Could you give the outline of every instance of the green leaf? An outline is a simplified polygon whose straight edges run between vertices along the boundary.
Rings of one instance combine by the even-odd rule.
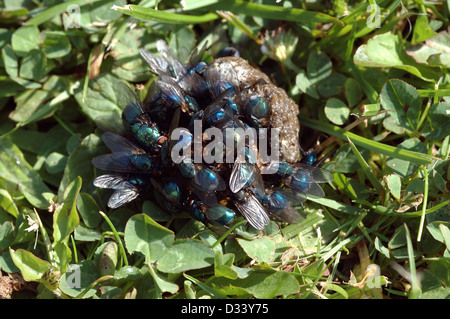
[[[51,251],[52,256],[55,260],[56,264],[59,268],[61,272],[65,272],[67,269],[67,267],[72,258],[72,252],[70,248],[68,246],[67,241],[65,242],[58,242],[52,246],[53,250],[52,253]]]
[[[440,102],[442,103],[437,103],[431,106],[428,113],[428,121],[422,132],[423,136],[431,140],[440,140],[450,135],[450,102]]]
[[[248,240],[237,238],[238,243],[242,247],[249,257],[255,260],[259,263],[265,262],[268,263],[272,262],[274,260],[275,248],[275,242],[269,237],[264,236],[264,237],[257,238],[252,240]]]
[[[193,31],[188,27],[184,25],[182,26],[176,25],[172,33],[172,36],[168,44],[169,48],[172,52],[177,52],[177,57],[179,61],[183,62],[187,62],[189,58],[190,52],[194,49],[195,39],[195,35]]]
[[[82,182],[81,178],[77,177],[66,189],[63,196],[62,201],[55,211],[53,218],[53,222],[54,238],[55,242],[67,242],[70,235],[79,224],[79,217],[76,208],[76,204],[77,198],[81,188]]]
[[[379,112],[381,108],[381,104],[379,103],[375,103],[373,104],[364,104],[363,107],[363,112],[362,116],[366,116],[368,117],[372,116],[376,116]]]
[[[315,88],[311,82],[307,77],[304,70],[302,70],[297,74],[296,79],[296,85],[302,92],[307,94],[312,97],[318,99],[319,97]]]
[[[91,162],[92,158],[106,153],[106,147],[104,147],[100,138],[94,134],[90,134],[84,138],[80,145],[71,153],[68,159],[61,182],[59,186],[58,197],[61,197],[64,191],[71,182],[79,176],[85,181],[82,187],[82,191],[86,191],[86,189],[91,188],[91,182],[94,178],[94,175]]]
[[[324,110],[327,117],[330,121],[337,125],[342,125],[348,121],[350,113],[350,110],[346,104],[340,100],[336,98],[331,98],[327,100]]]
[[[340,286],[336,284],[333,284],[329,282],[326,282],[326,284],[324,286],[325,289],[334,291],[341,295],[344,299],[348,299],[349,297],[349,296],[345,289]]]
[[[96,293],[97,289],[89,286],[96,281],[100,276],[97,269],[95,262],[92,260],[85,260],[80,263],[76,264],[70,264],[67,270],[61,277],[59,288],[60,288],[62,292],[71,297],[76,297],[86,289],[89,288],[89,290],[84,294],[83,298],[87,298],[91,297]]]
[[[80,224],[75,228],[74,235],[75,240],[84,241],[96,241],[101,240],[102,237],[100,232],[94,229],[89,228],[82,224]]]
[[[437,34],[430,28],[428,18],[426,15],[418,15],[416,20],[412,37],[412,43],[413,45],[426,40],[435,36]]]
[[[18,208],[15,203],[13,198],[10,193],[6,190],[4,189],[0,189],[0,207],[13,216],[17,218],[19,214],[19,212]]]
[[[381,240],[377,237],[376,237],[374,241],[375,249],[382,253],[386,258],[390,258],[389,250],[382,244]]]
[[[409,58],[402,47],[401,40],[397,35],[393,35],[390,31],[384,34],[376,35],[368,40],[367,44],[361,45],[355,53],[353,60],[356,65],[367,67],[378,67],[380,68],[393,67],[404,70],[426,81],[435,82],[439,76],[437,71],[419,65]]]
[[[138,28],[131,33],[125,30],[121,36],[115,39],[116,43],[112,49],[115,59],[113,66],[112,73],[121,79],[132,82],[139,82],[146,81],[154,76],[151,72],[149,66],[141,57],[139,53],[139,49],[142,48],[150,50],[154,49],[157,38],[155,34],[147,32],[147,30],[143,28]]]
[[[171,218],[170,214],[166,211],[161,208],[162,207],[158,205],[151,201],[145,200],[142,206],[142,212],[152,218],[153,220],[161,222],[166,222],[170,220]]]
[[[15,236],[13,223],[9,221],[3,222],[5,223],[0,224],[0,250],[4,250],[11,246],[14,241]]]
[[[46,99],[50,97],[52,93],[51,91],[43,91],[47,93],[45,99],[39,100],[41,99],[35,100],[32,98],[28,99],[25,103],[18,105],[15,112],[22,109],[27,108],[22,105],[34,105],[38,104],[37,109],[29,107],[33,110],[32,111],[27,109],[22,112],[20,123],[20,126],[23,126],[35,121],[41,120],[50,116],[54,113],[58,105],[69,98],[71,95],[68,91],[64,91],[59,94],[55,97],[49,102],[42,105]],[[39,92],[42,90],[32,90],[35,92]]]
[[[440,226],[439,224],[439,229],[442,235],[443,241],[444,242],[446,246],[448,251],[450,252],[450,228],[445,225],[441,224]]]
[[[8,44],[2,48],[2,56],[4,67],[7,73],[8,74],[12,77],[17,77],[19,72],[19,67],[18,58],[11,46],[11,45]]]
[[[45,163],[45,167],[47,171],[51,174],[55,174],[63,171],[67,163],[67,156],[57,152],[51,152],[46,158]]]
[[[101,276],[110,275],[115,275],[115,269],[117,265],[118,261],[119,251],[118,245],[113,241],[109,241],[100,246],[96,251],[95,256],[95,262],[98,268],[99,272]]]
[[[148,216],[144,214],[139,214],[130,218],[127,223],[125,229],[125,244],[129,253],[138,252],[142,253],[145,256],[148,263],[153,263],[162,257],[167,251],[174,241],[174,233],[160,225],[153,220]]]
[[[47,209],[49,205],[48,201],[41,195],[44,193],[50,193],[51,191],[43,181],[37,172],[33,170],[24,157],[23,154],[17,146],[12,143],[9,139],[5,138],[0,140],[0,148],[3,152],[0,152],[0,177],[17,185],[19,189],[30,203],[34,206],[40,209]]]
[[[351,78],[347,78],[344,85],[345,90],[345,94],[347,102],[350,108],[354,107],[363,97],[360,85],[358,83],[355,79]]]
[[[67,55],[71,52],[71,44],[69,39],[64,32],[54,31],[42,31],[41,35],[43,39],[43,50],[48,58],[51,59],[59,58],[63,57]]]
[[[403,225],[397,228],[396,228],[395,232],[391,239],[389,240],[388,245],[389,249],[396,249],[402,247],[406,245],[406,233],[405,226]]]
[[[23,277],[26,281],[40,281],[43,275],[51,266],[51,264],[37,257],[30,252],[23,249],[14,250],[9,247],[9,252],[14,263],[20,270]]]
[[[324,97],[329,97],[337,95],[342,92],[346,78],[345,76],[339,73],[332,73],[331,75],[324,79],[319,82],[317,86],[317,90],[320,95]]]
[[[402,177],[408,177],[416,170],[418,165],[416,163],[406,160],[401,159],[399,158],[391,157],[387,159],[387,164],[392,170],[394,172]],[[422,144],[420,140],[415,138],[407,139],[402,142],[397,146],[397,150],[406,150],[418,152],[422,152],[425,154],[427,151],[426,147]]]
[[[312,84],[316,84],[321,81],[325,79],[331,75],[332,65],[331,61],[327,55],[322,53],[318,53],[313,51],[309,55],[307,63],[307,70],[308,78]]]
[[[20,269],[16,267],[13,261],[9,250],[4,250],[0,256],[0,267],[2,270],[2,271],[10,273],[18,272],[21,270]]]
[[[35,49],[39,50],[41,42],[39,30],[36,26],[32,25],[26,25],[17,29],[13,34],[11,40],[11,44],[14,51],[18,56],[23,57],[27,55],[31,51]]]
[[[160,273],[150,265],[149,267],[149,271],[155,281],[155,282],[159,288],[162,292],[168,292],[172,294],[176,293],[179,289],[178,285],[172,282],[167,279]]]
[[[23,58],[20,67],[19,72],[19,76],[26,79],[38,81],[46,74],[47,69],[47,60],[45,55],[42,51],[38,50],[32,50],[27,53]]]
[[[444,227],[449,228],[450,226],[450,222],[440,221],[437,221],[429,223],[426,227],[434,239],[442,243],[445,243],[445,239],[441,230],[441,227]]]
[[[157,266],[158,270],[168,273],[180,273],[188,270],[204,268],[213,264],[214,260],[214,252],[211,247],[199,241],[191,239],[183,239],[179,240],[176,240],[163,257],[157,261]]]
[[[401,195],[401,179],[399,175],[394,174],[390,174],[385,176],[384,177],[391,194],[398,200],[400,199]]]
[[[27,90],[19,94],[15,97],[15,101],[17,105],[16,109],[10,113],[10,118],[14,121],[22,123],[27,123],[31,117],[33,117],[38,111],[41,106],[45,101],[51,97],[51,92],[46,91],[38,89],[39,90]]]
[[[398,124],[407,129],[413,131],[417,129],[417,125],[420,114],[421,102],[420,96],[415,88],[402,80],[392,79],[387,82],[380,93],[380,101],[383,108],[389,111],[390,116],[394,118]]]
[[[101,215],[99,213],[100,209],[94,199],[90,194],[86,193],[80,193],[77,199],[77,209],[82,219],[86,226],[90,228],[94,228],[98,226],[98,225],[102,219]]]
[[[193,281],[185,280],[184,283],[184,290],[186,299],[196,299],[196,294],[195,290],[192,286]]]
[[[449,296],[450,292],[449,274],[450,270],[448,265],[448,261],[442,260],[444,261],[435,261],[431,263],[430,268],[423,271],[422,275],[421,286],[422,292],[421,298],[426,299],[441,299],[445,296]]]
[[[234,254],[230,264],[228,264],[224,263],[224,257],[221,251],[216,249],[215,253],[214,264],[214,272],[215,276],[220,277],[225,277],[230,279],[234,279],[238,278],[238,274],[235,269],[231,268],[234,257]]]
[[[443,66],[450,67],[450,54],[449,45],[450,35],[447,31],[443,31],[434,37],[425,41],[425,43],[415,45],[408,48],[406,52],[418,63],[425,64],[432,66]]]
[[[95,120],[99,117],[106,116],[113,118],[114,117],[121,118],[121,109],[117,104],[117,85],[118,79],[108,74],[97,77],[94,81],[90,81],[88,89],[87,89],[85,98],[83,98],[83,91],[82,86],[76,91],[74,96],[84,113],[93,120]]]
[[[239,294],[243,290],[259,299],[271,299],[278,296],[294,294],[300,289],[299,283],[298,282],[293,275],[283,272],[272,272],[274,273],[269,272],[253,272],[251,275],[244,279],[240,279],[232,280],[221,277],[222,278],[217,278],[211,281],[216,289],[219,289],[223,293],[231,294],[233,286],[239,289],[234,290]]]

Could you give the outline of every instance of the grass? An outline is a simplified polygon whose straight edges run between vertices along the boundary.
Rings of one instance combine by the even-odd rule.
[[[408,0],[360,1],[286,1],[278,3],[265,1],[183,1],[131,1],[129,6],[120,1],[2,1],[0,32],[0,113],[0,298],[227,298],[344,299],[367,298],[425,298],[444,299],[450,297],[450,210],[449,175],[450,134],[449,17],[448,1],[425,2]],[[157,38],[166,40],[174,54],[183,60],[196,45],[209,44],[209,61],[225,46],[235,46],[250,63],[261,68],[299,104],[302,148],[317,147],[318,140],[325,151],[338,146],[337,152],[323,165],[334,173],[334,182],[324,187],[326,198],[313,198],[305,203],[306,218],[298,224],[271,223],[261,234],[245,228],[240,218],[228,233],[218,233],[193,220],[185,213],[171,217],[149,198],[112,211],[106,208],[107,193],[96,189],[91,182],[98,173],[91,165],[91,158],[106,153],[94,121],[99,116],[121,117],[113,84],[120,80],[145,87],[139,94],[144,97],[155,78],[139,55],[139,48],[155,51]],[[25,281],[19,287],[12,274],[18,274]]]

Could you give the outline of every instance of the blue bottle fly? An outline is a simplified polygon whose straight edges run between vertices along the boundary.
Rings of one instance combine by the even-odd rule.
[[[133,136],[139,144],[145,149],[153,152],[154,153],[158,152],[162,143],[167,138],[162,135],[157,125],[153,123],[146,112],[142,103],[135,93],[124,83],[119,82],[118,87],[119,104],[121,104],[124,108],[122,114],[123,121],[128,125]]]
[[[96,167],[103,170],[116,172],[129,173],[140,173],[156,175],[160,175],[160,165],[159,158],[150,155],[138,146],[127,139],[117,134],[111,132],[107,132],[102,135],[103,140],[112,153],[96,157],[92,160],[92,164]]]
[[[224,226],[230,224],[234,219],[236,215],[234,211],[226,206],[219,204],[215,206],[209,207],[201,201],[194,199],[190,199],[188,204],[189,206],[189,211],[192,217],[202,222],[206,222],[217,223]]]
[[[271,106],[269,100],[262,96],[250,96],[249,100],[245,106],[244,111],[247,116],[256,123],[258,124],[260,123],[264,125],[271,113]]]
[[[198,189],[203,190],[201,191],[207,192],[222,191],[226,189],[226,185],[222,177],[210,169],[206,168],[202,168],[202,169],[198,171],[195,175],[194,179],[194,183]]]
[[[150,98],[144,106],[135,92],[125,84],[119,84],[118,99],[123,111],[120,121],[120,135],[107,132],[101,137],[112,153],[94,158],[92,162],[97,168],[111,172],[95,179],[94,186],[113,190],[108,202],[108,207],[115,208],[130,202],[153,187],[154,197],[161,207],[172,213],[188,211],[193,218],[210,225],[229,226],[239,212],[256,230],[263,230],[270,222],[269,216],[292,224],[300,219],[299,206],[310,196],[325,196],[319,183],[328,182],[333,178],[330,172],[320,169],[314,152],[307,152],[300,162],[290,163],[291,158],[283,151],[282,155],[287,161],[272,162],[267,164],[256,148],[260,144],[250,145],[250,137],[243,137],[238,129],[276,127],[279,98],[274,101],[276,87],[271,88],[268,78],[249,67],[245,60],[238,58],[240,52],[228,47],[219,54],[229,57],[219,58],[209,64],[201,61],[204,49],[196,49],[189,57],[189,62],[183,63],[172,57],[166,44],[162,41],[156,41],[157,55],[141,49],[141,54],[158,78],[153,84],[149,93]],[[228,149],[218,154],[205,142],[212,134],[210,128],[217,129],[225,135],[224,144],[233,141]],[[206,155],[234,160],[234,164],[209,162]],[[194,163],[195,147],[201,147],[203,161]],[[180,136],[169,140],[174,130],[182,128]],[[260,174],[264,168],[277,168],[270,174]],[[202,143],[195,143],[198,137],[204,138]],[[201,131],[194,124],[202,124]],[[230,137],[227,132],[235,131]],[[105,131],[119,132],[111,129]]]
[[[114,190],[108,201],[108,207],[115,209],[132,201],[136,198],[141,194],[147,191],[150,184],[149,179],[143,175],[136,175],[134,174],[130,175],[106,174],[97,177],[93,182],[94,186],[101,188],[110,189]]]
[[[150,181],[154,188],[154,194],[157,201],[161,206],[171,213],[178,213],[182,208],[182,192],[180,186],[177,182],[171,181],[167,181],[162,187],[156,180],[152,179]]]

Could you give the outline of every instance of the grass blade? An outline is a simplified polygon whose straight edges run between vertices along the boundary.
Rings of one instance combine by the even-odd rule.
[[[114,5],[112,9],[123,13],[124,14],[140,19],[150,21],[173,24],[198,24],[207,22],[218,19],[220,17],[215,13],[207,13],[203,15],[199,16],[187,15],[167,12],[144,7],[136,5],[126,5],[122,7]]]
[[[354,144],[358,145],[372,151],[376,152],[395,158],[401,159],[415,163],[419,165],[424,165],[432,163],[432,161],[437,159],[434,156],[422,153],[401,149],[396,147],[373,141],[335,126],[312,119],[305,118],[301,118],[300,123],[310,128],[318,130],[339,138],[343,140],[350,138]]]
[[[217,11],[217,12],[220,16],[239,29],[245,34],[254,40],[257,44],[261,45],[261,40],[254,33],[249,27],[236,16],[233,13],[229,12],[221,11]]]
[[[424,226],[426,211],[427,204],[428,200],[428,192],[429,186],[428,175],[428,171],[425,167],[421,167],[422,172],[423,170],[424,178],[424,197],[422,205],[422,213],[420,221],[419,229],[417,237],[417,242],[421,241],[421,238]]]
[[[184,273],[183,276],[197,285],[201,288],[206,292],[215,298],[222,299],[227,299],[227,296],[215,290],[202,282],[191,276]]]
[[[236,14],[240,14],[278,20],[306,23],[324,23],[331,22],[331,23],[343,26],[344,24],[341,20],[323,13],[310,11],[296,8],[285,8],[280,6],[264,5],[238,0],[232,0],[228,1],[222,1],[207,7],[208,9],[230,11]]]
[[[115,278],[117,278],[111,275],[106,275],[99,278],[93,282],[87,287],[78,295],[73,299],[82,299],[86,294],[88,292],[98,284],[102,282],[110,280]]]
[[[312,201],[327,207],[338,211],[349,215],[357,215],[362,213],[363,209],[348,205],[332,199],[328,198],[308,197],[308,200]]]
[[[414,254],[410,233],[408,228],[405,223],[405,232],[407,248],[409,264],[410,268],[410,273],[411,279],[410,277],[411,289],[409,294],[409,298],[415,298],[413,299],[420,297],[421,293],[419,278],[417,277],[415,260],[414,258]]]
[[[119,247],[119,249],[123,259],[125,265],[128,266],[128,261],[125,250],[123,244],[123,243],[116,229],[106,214],[101,211],[99,211],[99,212],[106,221],[112,230],[114,234]]]
[[[364,173],[371,183],[377,192],[377,193],[381,194],[382,190],[382,186],[378,179],[372,171],[369,166],[360,153],[350,138],[347,138],[350,145],[355,156],[356,156],[357,160],[361,167]]]
[[[450,89],[441,89],[437,90],[433,89],[418,89],[419,96],[423,98],[426,97],[441,98],[446,96],[450,96]]]
[[[101,0],[90,0],[92,1],[84,0],[73,0],[71,1],[65,1],[61,3],[51,7],[43,11],[34,17],[30,19],[27,21],[27,25],[35,25],[37,26],[47,21],[52,19],[56,16],[68,10],[69,6],[74,5],[82,6],[83,5],[88,3],[92,4],[92,3],[100,1]]]

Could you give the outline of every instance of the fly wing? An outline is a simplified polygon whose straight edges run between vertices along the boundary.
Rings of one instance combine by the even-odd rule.
[[[136,154],[145,154],[145,152],[139,147],[124,137],[120,135],[116,134],[112,132],[107,132],[102,134],[102,138],[107,147],[114,153],[119,153],[124,155],[128,155],[128,156]]]
[[[112,189],[124,189],[126,186],[123,176],[119,175],[105,174],[106,175],[97,176],[99,177],[95,178],[93,182],[94,186],[101,188]]]
[[[312,166],[302,163],[298,163],[294,166],[299,170],[304,170],[308,172],[311,176],[310,182],[313,183],[325,183],[332,182],[334,178],[333,174],[329,171],[320,167]],[[295,175],[294,173],[294,177],[295,179]]]
[[[193,65],[201,61],[203,55],[206,50],[207,44],[208,46],[208,41],[205,41],[201,46],[200,44],[194,48],[191,52],[189,56],[189,65]]]
[[[241,190],[244,186],[249,185],[254,182],[256,173],[254,168],[252,164],[246,163],[240,163],[237,161],[233,166],[232,172],[231,172],[229,184],[230,189],[234,194]]]
[[[211,93],[214,98],[218,96],[226,90],[232,87],[233,89],[233,93],[237,92],[239,88],[239,84],[237,81],[237,76],[233,66],[230,62],[222,61],[214,67],[209,67],[206,72],[206,80],[210,88]]]
[[[309,189],[305,191],[306,194],[321,198],[325,196],[325,194],[323,190],[318,184],[314,183],[311,183]]]
[[[127,84],[121,81],[119,81],[116,85],[116,89],[117,99],[119,106],[123,109],[129,105],[132,104],[138,107],[139,110],[143,113],[144,113],[144,109],[143,105],[141,101],[136,94]]]
[[[206,205],[210,207],[213,207],[218,205],[218,201],[214,192],[206,192],[202,191],[199,189],[194,185],[192,185],[192,190],[195,195]]]
[[[290,206],[289,206],[286,208],[281,212],[277,214],[271,214],[283,221],[287,222],[291,224],[298,223],[302,220],[302,216],[300,214],[294,207]]]
[[[116,133],[120,135],[126,135],[127,131],[124,126],[123,120],[121,118],[120,114],[116,113],[114,113],[110,115],[106,115],[98,116],[95,120],[96,125],[103,131],[106,132],[112,132]]]
[[[185,105],[184,95],[185,97],[185,95],[183,91],[179,85],[169,77],[167,76],[161,76],[157,83],[160,88],[164,94],[170,98],[176,105],[180,106],[180,107]]]
[[[123,153],[113,153],[99,156],[92,159],[92,164],[97,168],[102,170],[122,173],[126,173],[141,172],[138,168],[134,167],[131,163],[128,155],[124,155]]]
[[[149,65],[152,72],[158,75],[162,75],[167,74],[168,66],[169,68],[169,63],[165,58],[159,57],[156,55],[151,53],[144,49],[140,49],[139,51],[142,57]]]
[[[255,228],[259,230],[265,229],[263,228],[271,222],[267,214],[266,210],[254,196],[250,194],[246,200],[242,201],[236,201],[235,204],[237,208],[247,221]]]
[[[116,190],[111,196],[108,201],[108,207],[114,209],[118,208],[123,205],[134,200],[134,199],[138,197],[139,194],[137,190],[131,183],[127,182],[125,182],[125,188],[123,189]]]

